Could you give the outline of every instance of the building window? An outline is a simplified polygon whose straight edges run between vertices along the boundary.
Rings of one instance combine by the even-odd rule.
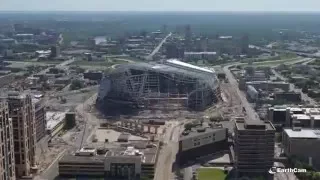
[[[20,158],[19,154],[15,154],[15,160],[16,164],[20,164]]]

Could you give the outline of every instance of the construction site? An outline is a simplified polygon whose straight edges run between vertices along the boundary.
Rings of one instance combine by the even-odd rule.
[[[179,108],[188,108],[194,110],[202,110],[208,107],[214,102],[216,102],[219,95],[219,84],[214,71],[208,69],[202,68],[173,59],[168,59],[163,64],[139,63],[120,65],[111,73],[102,80],[98,95],[97,104],[99,108],[103,111],[111,108],[113,113],[116,112],[112,109],[125,110],[125,106],[128,109],[135,109],[139,108],[148,109],[159,109],[164,108],[173,110]]]

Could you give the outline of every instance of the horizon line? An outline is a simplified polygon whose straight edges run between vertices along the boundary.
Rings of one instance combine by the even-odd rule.
[[[320,13],[320,11],[313,11],[293,10],[274,10],[276,11],[270,10],[265,11],[255,10],[203,10],[205,11],[197,10],[106,10],[104,11],[100,10],[94,11],[96,10],[0,10],[0,13],[16,13],[33,12],[37,13],[37,12],[41,13],[46,12],[73,12],[78,13],[76,12],[96,13],[121,13],[126,12],[131,13],[129,12],[136,13],[159,13],[164,12],[164,13],[168,12],[181,13],[189,13],[187,12],[196,13]]]

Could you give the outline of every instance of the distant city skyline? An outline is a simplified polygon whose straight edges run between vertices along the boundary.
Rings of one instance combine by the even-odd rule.
[[[53,1],[45,0],[2,0],[0,8],[0,11],[306,11],[304,12],[311,11],[315,12],[319,11],[320,4],[320,0],[303,0],[305,1],[297,0],[199,0],[195,1],[181,0],[119,0],[115,1],[107,0],[57,0]]]

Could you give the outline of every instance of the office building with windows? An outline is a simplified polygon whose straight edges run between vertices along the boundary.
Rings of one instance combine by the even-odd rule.
[[[180,136],[179,141],[179,148],[178,152],[176,156],[176,164],[179,166],[184,166],[184,165],[197,160],[197,158],[208,155],[221,152],[228,150],[228,132],[227,128],[224,128],[220,125],[212,124],[208,125],[200,124],[188,130],[184,130]]]
[[[13,133],[14,149],[16,175],[18,178],[23,177],[27,177],[31,176],[32,170],[35,166],[35,145],[36,139],[35,122],[33,105],[31,95],[17,92],[13,92],[8,94],[8,98],[7,98],[9,109],[9,116],[12,120]]]
[[[10,118],[9,117],[9,111],[7,102],[1,100],[0,103],[0,137],[1,135],[0,142],[0,180],[15,180],[15,171],[14,152],[13,135],[12,126],[12,122]]]
[[[264,175],[268,176],[268,170],[273,166],[274,154],[275,132],[275,128],[272,123],[268,122],[256,121],[250,121],[237,120],[235,123],[235,127],[234,131],[235,135],[234,139],[235,167],[236,172],[238,176],[253,176],[257,175],[259,176]]]
[[[159,152],[159,142],[153,142],[146,140],[139,140],[122,144],[119,146],[114,145],[112,148],[99,148],[89,147],[83,148],[74,154],[68,154],[62,157],[59,161],[59,175],[63,177],[75,177],[88,178],[123,179],[137,180],[141,178],[153,179]]]

